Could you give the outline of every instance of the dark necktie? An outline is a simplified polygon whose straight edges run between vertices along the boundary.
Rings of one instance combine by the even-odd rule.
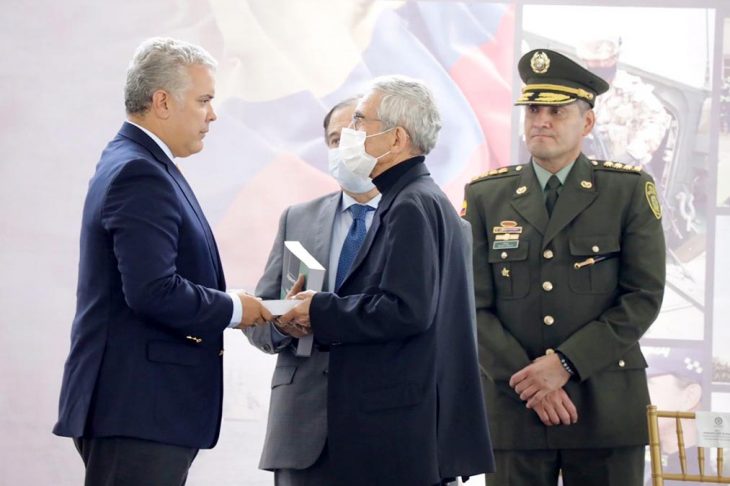
[[[561,183],[557,176],[553,175],[548,179],[545,189],[545,203],[549,218],[552,214],[553,210],[558,198],[558,189],[561,185]]]
[[[349,271],[365,238],[367,232],[365,219],[368,211],[372,211],[375,209],[367,205],[353,204],[348,209],[352,216],[353,220],[342,247],[338,263],[335,282],[335,291],[338,290],[342,282]]]

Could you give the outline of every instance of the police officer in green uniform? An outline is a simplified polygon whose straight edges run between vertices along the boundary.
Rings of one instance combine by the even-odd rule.
[[[489,486],[555,486],[561,473],[564,486],[642,486],[645,446],[648,436],[645,413],[649,399],[644,357],[637,342],[659,313],[665,282],[665,251],[660,208],[653,179],[638,167],[610,161],[589,160],[581,152],[581,142],[594,126],[595,116],[592,108],[596,97],[608,89],[607,83],[567,57],[544,48],[523,55],[517,68],[525,85],[516,104],[525,106],[525,138],[532,159],[524,164],[493,170],[467,184],[463,213],[473,228],[474,269],[480,360],[498,471],[486,478]]]

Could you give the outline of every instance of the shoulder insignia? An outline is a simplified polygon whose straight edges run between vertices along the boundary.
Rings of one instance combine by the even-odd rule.
[[[647,181],[645,184],[645,195],[651,210],[656,218],[660,220],[662,216],[662,211],[658,199],[656,188],[653,182]]]
[[[477,182],[488,179],[495,179],[510,176],[518,175],[523,168],[522,164],[516,166],[512,166],[495,169],[490,170],[479,175],[471,179],[469,184]]]
[[[591,160],[592,166],[597,170],[603,169],[607,169],[614,172],[633,173],[637,174],[642,171],[642,167],[639,165],[624,164],[619,162],[609,161]]]

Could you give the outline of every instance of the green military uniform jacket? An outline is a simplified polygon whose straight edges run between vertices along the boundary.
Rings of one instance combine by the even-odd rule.
[[[480,361],[493,441],[496,449],[533,449],[598,448],[647,444],[646,406],[649,400],[645,369],[647,365],[637,342],[659,313],[665,281],[665,248],[659,207],[652,178],[638,168],[611,162],[591,161],[581,154],[566,179],[550,219],[547,214],[542,190],[531,164],[500,169],[467,184],[463,215],[473,225],[474,273]],[[508,384],[510,377],[539,356],[559,350],[572,362],[577,373],[564,387],[579,412],[577,424],[545,427],[535,412],[528,409]]]

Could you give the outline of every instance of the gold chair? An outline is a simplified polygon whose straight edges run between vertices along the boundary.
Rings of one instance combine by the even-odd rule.
[[[688,474],[686,453],[682,423],[682,419],[695,420],[695,412],[659,411],[655,405],[648,405],[647,410],[647,416],[649,432],[649,442],[651,462],[652,486],[664,486],[664,480],[721,484],[730,484],[730,477],[723,474],[724,461],[723,454],[723,448],[717,448],[717,473],[712,475],[705,474],[705,447],[697,447],[697,457],[699,474]],[[662,466],[660,440],[658,422],[658,418],[674,418],[676,423],[676,432],[681,472],[664,472]]]

